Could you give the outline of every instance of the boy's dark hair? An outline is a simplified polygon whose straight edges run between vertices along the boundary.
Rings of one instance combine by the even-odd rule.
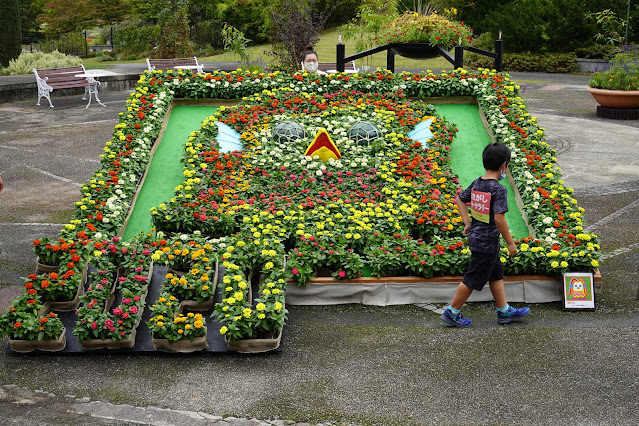
[[[511,152],[509,148],[505,145],[501,143],[495,143],[488,145],[484,150],[482,156],[483,161],[483,165],[486,170],[498,171],[504,162],[509,163],[511,159]]]

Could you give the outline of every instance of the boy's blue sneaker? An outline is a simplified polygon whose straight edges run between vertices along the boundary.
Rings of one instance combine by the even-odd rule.
[[[471,326],[472,322],[469,318],[464,318],[461,314],[455,315],[450,309],[446,309],[440,318],[445,323],[450,326],[464,328],[462,327],[466,327]]]
[[[517,320],[524,317],[530,313],[530,309],[528,307],[520,308],[515,308],[510,306],[508,310],[504,312],[497,311],[497,320],[498,324],[505,324],[509,323],[514,320]]]

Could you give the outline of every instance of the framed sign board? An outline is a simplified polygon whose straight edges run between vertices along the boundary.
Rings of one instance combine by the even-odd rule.
[[[595,310],[594,278],[593,273],[572,272],[568,272],[563,275],[563,310]]]

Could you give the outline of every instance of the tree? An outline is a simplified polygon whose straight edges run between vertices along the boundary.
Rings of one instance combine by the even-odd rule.
[[[96,25],[102,25],[108,22],[117,22],[125,19],[130,8],[126,0],[85,0],[81,1],[73,0],[47,0],[42,8],[42,12],[37,19],[37,23],[42,24],[42,28],[45,33],[53,34],[66,33],[80,30],[92,27]],[[42,3],[35,0],[33,1],[36,3]]]
[[[283,70],[292,71],[298,68],[301,61],[301,57],[307,47],[315,44],[319,39],[325,23],[330,13],[327,9],[322,12],[313,12],[316,0],[310,0],[306,2],[301,2],[290,0],[273,1],[270,17],[271,15],[272,40],[274,56],[278,59],[279,65]]]
[[[189,31],[188,10],[189,4],[188,0],[162,0],[162,8],[158,17],[158,24],[161,29],[159,38],[157,41],[157,51],[159,56],[165,58],[192,56],[193,52],[193,46],[189,37]]]
[[[21,37],[20,0],[4,0],[0,5],[0,31],[0,66],[4,67],[8,65],[10,60],[17,58],[20,54],[21,50]]]
[[[95,25],[95,16],[91,4],[87,1],[65,0],[51,0],[44,5],[43,13],[38,16],[38,22],[42,24],[42,28],[45,33],[53,34],[66,33],[78,30]]]

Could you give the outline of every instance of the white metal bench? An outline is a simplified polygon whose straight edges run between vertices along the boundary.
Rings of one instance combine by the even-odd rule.
[[[40,100],[43,96],[49,101],[50,107],[53,107],[50,97],[50,93],[55,89],[61,89],[81,87],[85,87],[85,96],[82,98],[86,100],[86,95],[96,89],[100,83],[93,79],[88,79],[85,77],[76,77],[77,74],[84,74],[86,71],[82,64],[77,66],[56,68],[50,69],[33,69],[36,78],[38,89],[38,98],[37,105],[40,106]]]
[[[181,69],[188,69],[197,70],[198,73],[203,73],[203,65],[199,64],[196,57],[190,58],[183,58],[161,59],[157,59],[147,58],[147,63],[148,69],[151,73],[154,70],[160,70],[165,71],[170,69],[175,70],[179,67],[184,67]]]
[[[328,73],[333,73],[337,72],[337,63],[318,63],[318,70]],[[346,62],[344,70],[345,73],[356,73],[360,71],[356,66],[354,61]]]

